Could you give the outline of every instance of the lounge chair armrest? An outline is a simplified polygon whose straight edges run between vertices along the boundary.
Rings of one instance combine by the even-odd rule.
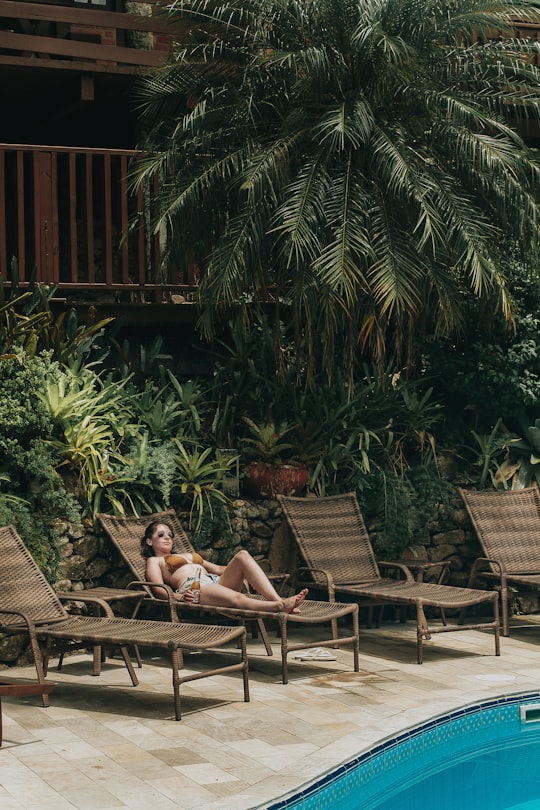
[[[479,557],[474,560],[471,570],[471,576],[476,573],[482,569],[482,567],[486,567],[489,565],[494,565],[498,569],[500,574],[506,573],[506,567],[505,563],[495,559],[484,557]]]
[[[24,612],[8,609],[0,609],[0,617],[3,615],[8,615],[19,616],[27,627],[29,632],[35,635],[35,624]],[[0,626],[2,623],[0,620]]]
[[[328,571],[324,569],[314,568],[306,566],[303,566],[296,569],[295,574],[295,579],[300,572],[307,572],[311,574],[320,574],[326,581],[326,587],[328,591],[330,601],[335,601],[335,587],[334,580],[332,576]]]
[[[143,586],[149,587],[153,594],[153,589],[157,588],[161,589],[167,593],[167,599],[163,599],[159,597],[155,597],[160,601],[167,602],[169,606],[170,616],[171,621],[176,622],[178,621],[178,615],[177,610],[180,603],[174,599],[174,591],[170,586],[164,583],[158,583],[141,580],[135,580],[128,583],[127,588],[130,589],[131,587],[135,588]]]
[[[510,572],[505,563],[497,559],[485,558],[477,558],[473,564],[473,570],[476,571],[480,569],[482,565],[490,564],[496,567],[501,575],[520,576],[531,576],[540,574],[540,570],[531,570],[530,568],[523,570],[517,570],[513,568]]]
[[[388,568],[395,569],[402,572],[406,581],[412,582],[416,581],[411,571],[405,564],[396,562],[388,561],[377,561],[379,568]]]

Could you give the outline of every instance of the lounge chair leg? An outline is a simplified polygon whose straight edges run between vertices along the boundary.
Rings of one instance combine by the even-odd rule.
[[[243,684],[244,702],[250,702],[249,681],[249,662],[247,650],[247,635],[244,634],[240,641],[241,655],[241,659],[244,666],[242,671],[243,679]]]
[[[93,650],[93,668],[92,675],[96,677],[101,675],[101,666],[103,654],[102,646],[98,645],[94,645]]]
[[[494,633],[495,637],[495,655],[500,657],[500,624],[499,603],[497,598],[494,602],[494,617],[495,629]]]
[[[355,605],[356,609],[352,614],[353,626],[353,633],[354,637],[353,644],[353,649],[354,671],[357,672],[359,671],[359,606]]]
[[[177,648],[171,647],[171,655],[172,677],[174,699],[175,715],[175,719],[180,722],[181,718],[181,709],[180,686],[181,680],[178,673],[183,666],[183,657],[181,651]]]
[[[46,642],[44,650],[41,651],[41,656],[42,668],[45,678],[48,673],[49,661],[51,656],[52,650],[52,639],[48,638]],[[60,655],[63,663],[64,653],[63,655],[63,651]]]
[[[259,618],[257,621],[257,625],[268,656],[273,656],[273,650],[269,641],[268,635],[265,624],[264,625],[264,620]]]
[[[139,683],[132,664],[128,651],[126,647],[121,647],[120,650],[131,679],[133,686],[137,686]]]
[[[37,675],[38,682],[41,686],[45,684],[45,677],[46,671],[43,664],[44,660],[49,660],[43,654],[37,640],[31,632],[30,637],[30,643]],[[48,697],[48,693],[44,692],[42,694],[42,705],[46,708],[50,706],[50,702]],[[47,644],[48,646],[49,641],[48,639]]]
[[[505,580],[501,576],[501,604],[502,614],[503,636],[508,638],[509,634],[509,623],[508,592],[508,588]]]
[[[422,631],[417,627],[417,662],[420,666],[423,662],[423,638]]]
[[[288,650],[287,625],[287,615],[282,613],[279,616],[279,622],[281,641],[282,676],[282,684],[288,684],[288,660],[287,662]]]
[[[332,619],[331,621],[332,635],[333,639],[336,640],[338,639],[338,624],[337,619]],[[336,644],[335,646],[334,644],[334,649],[340,648],[338,644]]]
[[[418,602],[416,606],[417,612],[417,664],[423,664],[423,642],[424,638],[428,640],[431,638],[423,606]]]

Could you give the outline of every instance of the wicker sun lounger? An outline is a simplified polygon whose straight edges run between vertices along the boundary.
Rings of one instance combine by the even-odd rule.
[[[151,587],[146,583],[149,602],[167,608],[172,621],[178,621],[178,613],[185,615],[195,611],[221,615],[236,623],[257,622],[268,654],[272,655],[272,650],[265,627],[265,622],[278,622],[281,642],[282,681],[285,685],[288,681],[288,655],[292,652],[310,647],[313,643],[288,643],[288,623],[305,625],[330,624],[331,630],[327,638],[317,639],[316,644],[321,647],[335,647],[352,644],[354,657],[354,671],[359,670],[359,642],[358,609],[357,604],[320,601],[309,599],[303,601],[300,614],[272,613],[264,611],[239,610],[225,607],[210,607],[199,604],[193,606],[187,603],[160,600],[154,594]],[[98,518],[103,528],[138,582],[145,582],[145,561],[140,552],[140,541],[146,527],[152,520],[163,520],[171,525],[175,534],[174,549],[176,553],[193,552],[193,547],[176,513],[171,510],[138,518],[100,514]],[[350,616],[352,623],[352,633],[342,636],[338,635],[338,619]],[[252,598],[262,598],[251,593]]]
[[[248,665],[245,628],[240,626],[229,627],[116,618],[106,602],[101,603],[102,616],[82,616],[69,614],[33,559],[14,527],[0,527],[0,549],[2,561],[0,568],[0,632],[11,634],[28,633],[39,683],[44,685],[49,659],[59,645],[62,650],[92,646],[94,650],[94,674],[100,674],[101,647],[105,645],[120,648],[133,685],[139,685],[126,648],[131,645],[140,648],[160,648],[170,651],[175,714],[177,720],[181,719],[180,684],[214,675],[241,672],[243,678],[244,700],[249,702]],[[239,661],[215,668],[181,676],[180,672],[183,668],[183,651],[215,650],[233,641],[238,648]],[[49,705],[48,696],[44,691],[42,698],[44,707]]]
[[[417,660],[420,665],[423,660],[423,640],[430,638],[433,634],[466,629],[492,629],[495,637],[495,654],[500,655],[498,603],[497,595],[489,592],[440,584],[417,582],[407,568],[397,563],[377,563],[355,493],[341,495],[311,499],[285,496],[277,496],[288,524],[295,538],[306,566],[299,571],[310,575],[315,586],[327,592],[331,602],[339,594],[355,598],[361,604],[376,605],[391,604],[415,606],[416,612],[417,634]],[[493,620],[467,625],[434,625],[427,622],[425,608],[431,606],[446,610],[491,603],[493,607]],[[404,579],[383,578],[379,570],[386,565],[400,570]]]
[[[500,585],[503,631],[504,636],[509,636],[509,584],[530,590],[540,590],[540,491],[536,486],[519,490],[501,491],[470,491],[459,489],[485,556],[476,559],[471,570],[469,586],[473,587],[480,578]]]

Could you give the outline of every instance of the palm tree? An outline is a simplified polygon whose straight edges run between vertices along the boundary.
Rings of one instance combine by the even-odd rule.
[[[350,359],[364,351],[379,360],[408,358],[414,336],[423,331],[447,335],[461,327],[465,295],[479,296],[511,322],[513,307],[497,257],[509,238],[517,236],[525,250],[532,250],[538,224],[538,161],[518,133],[518,124],[540,113],[540,72],[534,64],[538,43],[515,37],[515,20],[540,21],[540,6],[531,0],[228,0],[174,0],[167,13],[182,35],[169,64],[139,87],[141,123],[148,135],[143,145],[148,154],[138,167],[139,182],[156,175],[161,179],[155,228],[168,227],[170,260],[179,266],[193,260],[200,266],[201,331],[210,338],[220,317],[236,308],[248,324],[256,302],[271,298],[288,312],[312,359],[320,335],[323,366],[331,372],[337,342],[345,341]]]

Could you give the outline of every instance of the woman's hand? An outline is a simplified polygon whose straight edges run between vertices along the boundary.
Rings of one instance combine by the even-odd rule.
[[[194,602],[196,598],[195,596],[195,592],[191,590],[187,590],[182,593],[175,593],[176,599],[181,602]],[[196,592],[200,594],[200,591]]]

